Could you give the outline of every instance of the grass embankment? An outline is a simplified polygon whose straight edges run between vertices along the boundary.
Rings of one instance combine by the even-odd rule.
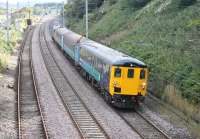
[[[105,1],[102,6],[89,14],[89,37],[108,46],[122,51],[147,63],[151,70],[149,85],[149,89],[158,97],[170,103],[184,112],[185,115],[195,120],[200,122],[200,46],[200,2],[199,0],[191,6],[180,6],[180,0],[152,0],[147,4],[140,8],[135,8],[127,2],[123,0],[114,0],[113,5],[110,1]],[[77,18],[72,16],[67,18],[67,26],[78,33],[84,34],[85,23],[84,18]]]

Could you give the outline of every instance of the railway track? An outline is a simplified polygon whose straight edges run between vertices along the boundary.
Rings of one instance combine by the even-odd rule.
[[[133,130],[139,134],[141,138],[146,139],[172,139],[167,134],[157,127],[150,121],[145,117],[140,112],[136,110],[132,111],[128,110],[116,110],[116,111],[121,117]]]
[[[39,98],[37,91],[37,88],[35,78],[32,61],[31,48],[31,40],[33,33],[33,29],[34,28],[30,27],[25,35],[26,35],[20,51],[18,63],[18,73],[17,100],[17,108],[18,128],[18,138],[43,138],[48,139],[48,134],[45,126],[45,122],[43,116],[40,103]]]
[[[146,139],[168,139],[172,138],[170,137],[163,131],[159,128],[152,122],[147,118],[139,111],[135,109],[134,111],[128,111],[128,113],[124,111],[118,110],[114,108],[113,109],[114,111],[119,114],[119,115],[133,130],[139,134],[141,138]],[[88,86],[88,83],[85,83],[86,86]],[[92,88],[87,88],[90,89]],[[72,66],[74,66],[73,64]]]
[[[94,116],[93,116],[79,96],[74,88],[68,79],[63,73],[55,59],[51,51],[48,46],[49,45],[44,33],[44,25],[40,27],[39,39],[40,37],[40,47],[41,51],[44,61],[52,80],[65,107],[68,112],[69,112],[70,116],[78,130],[82,138],[99,138],[97,139],[104,138],[109,138],[105,131],[104,130]]]
[[[112,108],[125,122],[128,125],[137,133],[139,134],[141,138],[146,139],[171,139],[171,137],[169,136],[162,130],[158,127],[146,117],[136,108],[133,110],[123,110],[117,109],[113,107]],[[88,88],[89,83],[90,82],[85,82],[85,86],[89,89],[92,89],[89,87]],[[102,97],[99,92],[98,94]],[[73,64],[72,66],[74,66]]]

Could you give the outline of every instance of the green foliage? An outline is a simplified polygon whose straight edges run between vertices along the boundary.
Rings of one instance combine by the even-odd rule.
[[[196,2],[198,1],[196,0],[181,0],[180,2],[180,6],[188,6],[192,5]]]
[[[82,19],[85,14],[85,0],[73,0],[72,2],[72,0],[68,2],[70,3],[66,5],[65,8],[67,15],[68,16],[72,18],[75,18]],[[91,12],[98,8],[103,4],[104,0],[88,0],[88,11]]]
[[[89,8],[93,10],[98,8],[101,7],[104,1],[105,0],[88,0]]]
[[[199,73],[200,65],[200,54],[199,56],[200,48],[200,42],[199,38],[200,34],[200,26],[199,22],[200,16],[200,9],[197,3],[183,10],[179,8],[180,1],[171,0],[171,3],[162,2],[158,0],[151,0],[148,6],[144,6],[150,1],[139,1],[142,3],[137,3],[137,0],[119,0],[114,4],[104,4],[99,8],[104,10],[106,14],[101,14],[100,18],[95,18],[98,12],[96,9],[90,13],[90,20],[94,21],[89,26],[89,34],[90,38],[108,45],[113,48],[124,52],[143,61],[148,64],[149,68],[151,68],[149,87],[156,95],[162,97],[165,89],[169,86],[174,86],[183,97],[187,99],[188,102],[195,104],[200,104],[200,77]],[[77,32],[84,32],[84,19],[74,21],[72,26],[68,26]],[[69,20],[75,19],[73,17]]]
[[[152,0],[127,0],[127,2],[128,6],[133,7],[137,9],[138,9],[145,6],[147,3],[151,1]]]
[[[200,87],[200,83],[197,83],[195,82],[200,80],[200,71],[193,71],[190,73],[189,74],[188,78],[187,78],[183,80],[183,84],[182,84],[185,88],[189,88],[188,89],[183,91],[182,95],[186,98],[190,100],[191,102],[195,104],[199,104],[200,102],[200,92],[199,94]]]
[[[112,5],[116,3],[118,1],[116,0],[109,0],[109,4]]]
[[[0,70],[1,72],[4,68],[5,70],[6,65],[8,61],[7,61],[9,56],[13,51],[13,49],[16,45],[17,41],[21,38],[21,32],[18,31],[20,30],[15,30],[17,29],[13,26],[15,25],[11,25],[10,36],[10,40],[9,45],[7,45],[4,33],[5,31],[6,30],[1,30],[0,33]]]
[[[85,13],[85,8],[84,1],[82,0],[74,0],[72,3],[65,6],[65,9],[68,17],[77,18],[83,18],[83,17]]]

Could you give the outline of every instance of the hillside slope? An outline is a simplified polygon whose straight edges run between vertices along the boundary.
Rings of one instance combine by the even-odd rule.
[[[180,5],[180,0],[152,0],[145,5],[138,8],[130,4],[129,0],[106,0],[101,6],[90,11],[89,16],[89,37],[92,39],[105,44],[110,47],[122,51],[147,63],[151,71],[150,77],[149,88],[154,95],[166,100],[182,110],[185,113],[200,121],[200,113],[199,109],[200,103],[200,13],[200,0],[190,5]],[[67,17],[66,26],[79,33],[84,34],[85,21],[84,19],[85,15],[77,17],[70,14],[73,11],[71,6],[67,5],[66,8]]]

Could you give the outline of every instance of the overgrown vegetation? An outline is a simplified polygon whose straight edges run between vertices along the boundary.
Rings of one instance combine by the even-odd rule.
[[[13,52],[13,48],[15,47],[17,42],[20,38],[21,37],[21,33],[17,30],[16,30],[12,27],[12,28],[10,32],[10,40],[9,45],[7,45],[6,40],[4,34],[5,36],[5,31],[3,30],[4,31],[0,31],[0,37],[1,35],[0,40],[0,72],[6,68],[7,64],[7,63],[9,59],[10,54]]]
[[[127,0],[127,2],[129,6],[129,7],[133,7],[138,9],[139,8],[143,7],[149,2],[151,1],[149,0]],[[125,0],[125,2],[126,2],[126,1]]]
[[[9,40],[10,40],[8,45],[7,46],[6,37],[6,31],[4,26],[0,26],[0,72],[6,68],[8,60],[9,60],[9,57],[12,52],[14,47],[16,46],[17,42],[21,37],[21,33],[20,30],[23,26],[24,28],[24,20],[20,20],[19,17],[18,20],[19,21],[18,24],[15,24],[15,22],[14,18],[12,18],[11,23],[12,23],[10,27],[9,34]],[[6,22],[5,21],[5,17],[4,18],[2,17],[2,23]],[[5,16],[5,15],[1,15],[1,16]]]
[[[89,15],[89,37],[92,39],[105,44],[110,47],[120,50],[147,63],[151,71],[150,76],[149,89],[157,96],[163,99],[168,100],[172,97],[178,96],[188,103],[199,109],[200,103],[200,13],[200,0],[149,0],[105,0],[100,7],[90,10]],[[71,8],[77,6],[77,2],[71,2],[66,8],[67,16],[67,27],[68,27],[77,32],[83,34],[85,31],[85,22],[84,7],[82,12],[76,8]],[[173,92],[174,96],[173,96],[168,88],[173,86],[176,89]],[[83,0],[77,7],[84,6]],[[200,116],[194,117],[200,121]],[[179,105],[173,104],[181,109]],[[187,114],[187,111],[182,110]],[[82,16],[75,16],[80,14]]]
[[[196,0],[181,0],[180,5],[183,6],[188,6],[192,5],[196,2],[198,1]]]

